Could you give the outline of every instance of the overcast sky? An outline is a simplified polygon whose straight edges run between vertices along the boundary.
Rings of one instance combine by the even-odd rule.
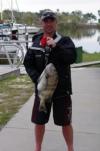
[[[39,10],[47,9],[45,8],[51,9],[55,11],[58,9],[59,9],[61,13],[63,11],[70,12],[77,10],[80,10],[84,13],[91,12],[97,16],[97,11],[100,10],[100,0],[12,0],[13,2],[13,8],[16,9],[17,9],[16,1],[18,4],[19,10],[22,11],[26,11],[39,12]],[[10,10],[11,6],[11,0],[2,0],[2,8],[5,9],[9,8]]]

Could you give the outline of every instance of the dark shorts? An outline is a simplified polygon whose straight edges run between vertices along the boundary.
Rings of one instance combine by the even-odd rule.
[[[40,113],[39,109],[39,105],[40,101],[39,102],[39,98],[36,94],[33,107],[31,121],[36,124],[46,124],[49,120],[51,110],[51,106],[53,106],[53,114],[54,122],[55,124],[60,126],[69,125],[71,123],[72,117],[72,103],[71,96],[69,95],[60,97],[52,100],[52,103],[47,103],[46,105],[47,109],[47,113],[43,112],[42,110]]]

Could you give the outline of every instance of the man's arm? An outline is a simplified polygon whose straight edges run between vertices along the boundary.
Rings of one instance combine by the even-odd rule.
[[[60,42],[57,43],[55,47],[54,47],[52,51],[54,54],[54,56],[57,60],[58,61],[63,64],[68,64],[66,65],[74,63],[76,59],[76,51],[75,46],[71,39],[68,37],[63,37]]]

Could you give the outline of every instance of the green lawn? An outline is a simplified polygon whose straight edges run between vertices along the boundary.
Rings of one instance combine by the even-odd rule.
[[[27,75],[24,75],[22,76],[15,77],[15,76],[8,77],[8,78],[4,80],[0,80],[0,128],[2,128],[17,111],[18,113],[18,111],[22,106],[29,98],[32,94],[34,90],[34,86],[30,79]]]
[[[83,52],[82,57],[83,62],[94,61],[100,61],[100,53],[91,53],[93,54],[89,53],[84,53]]]

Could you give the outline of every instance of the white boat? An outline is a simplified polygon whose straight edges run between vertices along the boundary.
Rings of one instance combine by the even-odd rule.
[[[11,28],[10,24],[5,23],[1,23],[3,24],[0,24],[0,41],[1,39],[5,40],[9,40],[11,33]]]
[[[13,13],[13,5],[14,1],[12,0],[11,1],[11,21],[12,25],[11,30],[16,30],[17,29],[19,34],[30,33],[36,33],[41,29],[39,28],[34,26],[30,26],[23,24],[14,23],[16,19],[15,18],[15,17]],[[2,0],[1,1],[1,20],[3,20],[3,16],[2,5]],[[17,7],[18,7],[17,0],[16,1]],[[18,9],[18,10],[19,10],[20,9]],[[7,31],[7,30],[6,29],[6,31]]]
[[[22,24],[13,23],[12,31],[13,30],[18,30],[18,31],[19,34],[30,33],[28,34],[32,33],[36,33],[41,29],[39,27],[31,26],[26,25]]]

